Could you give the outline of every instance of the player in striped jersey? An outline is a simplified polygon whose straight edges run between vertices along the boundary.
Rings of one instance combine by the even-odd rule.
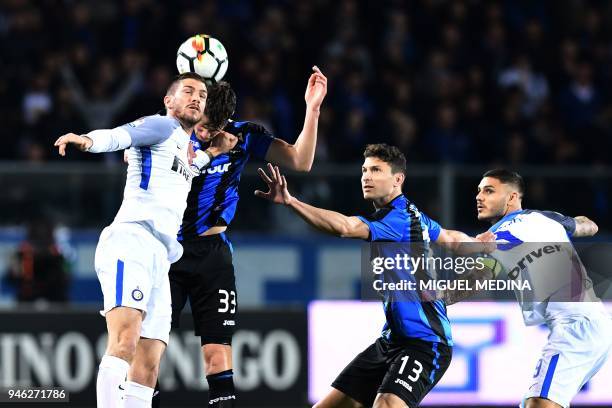
[[[548,341],[536,366],[533,383],[525,395],[522,407],[533,408],[569,407],[571,400],[588,380],[603,366],[612,348],[612,323],[608,314],[592,289],[592,284],[570,241],[572,237],[592,236],[598,232],[597,224],[583,216],[572,218],[556,212],[523,209],[524,181],[518,173],[502,169],[485,172],[478,188],[476,196],[478,219],[494,224],[485,235],[494,235],[498,248],[492,255],[499,260],[506,270],[510,279],[530,282],[530,290],[516,290],[526,325],[546,324],[550,331]]]
[[[293,145],[276,138],[262,126],[252,122],[227,120],[233,115],[236,104],[236,95],[227,82],[221,82],[211,87],[204,120],[196,128],[191,140],[196,152],[207,151],[211,138],[222,129],[227,134],[234,134],[238,140],[234,148],[227,153],[216,156],[210,155],[212,165],[194,180],[178,237],[184,248],[184,257],[170,268],[170,277],[173,310],[172,315],[173,326],[178,326],[181,312],[188,299],[191,306],[196,336],[200,336],[209,390],[209,407],[232,407],[235,400],[231,352],[231,339],[236,329],[238,302],[232,258],[232,246],[225,233],[235,214],[239,198],[238,189],[241,174],[248,160],[253,157],[266,160],[297,171],[309,171],[314,159],[320,108],[327,91],[327,79],[317,67],[313,67],[313,72],[309,78],[305,94],[306,110],[303,129]],[[153,406],[160,406],[156,397]]]
[[[441,378],[451,362],[453,340],[444,300],[420,301],[407,301],[395,298],[392,292],[383,293],[383,303],[386,320],[381,336],[348,365],[332,384],[333,389],[323,400],[316,404],[315,408],[370,407],[416,407]],[[436,222],[423,213],[402,193],[406,164],[405,156],[395,147],[382,144],[366,146],[361,180],[364,199],[373,202],[376,211],[370,216],[348,216],[309,205],[298,200],[289,193],[286,180],[277,167],[268,164],[269,174],[259,168],[259,173],[269,188],[269,192],[255,191],[256,195],[278,204],[283,204],[289,207],[309,224],[321,231],[341,237],[362,239],[374,243],[412,243],[427,252],[431,241],[455,250],[461,243],[480,242],[460,232],[444,229]],[[381,247],[373,244],[372,249]]]

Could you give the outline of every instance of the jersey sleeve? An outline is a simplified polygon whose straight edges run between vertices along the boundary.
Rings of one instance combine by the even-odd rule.
[[[426,228],[427,228],[429,237],[432,242],[437,240],[439,236],[442,229],[442,228],[439,223],[430,218],[425,214],[421,212],[421,219]]]
[[[551,219],[557,222],[562,225],[565,229],[568,237],[572,237],[576,230],[576,223],[574,218],[564,215],[558,212],[550,211],[541,211],[542,214]]]
[[[246,150],[255,157],[259,159],[265,159],[266,154],[270,145],[274,139],[271,133],[263,126],[256,124],[250,124],[245,136],[246,140],[245,139]]]
[[[404,233],[405,220],[399,212],[388,209],[377,212],[370,216],[359,216],[357,217],[368,226],[370,233],[367,241],[386,241],[399,242],[402,240]]]
[[[131,141],[131,146],[149,146],[161,143],[169,138],[176,128],[180,126],[179,122],[175,119],[167,116],[154,115],[145,117],[121,126],[118,128],[125,131],[130,135]]]

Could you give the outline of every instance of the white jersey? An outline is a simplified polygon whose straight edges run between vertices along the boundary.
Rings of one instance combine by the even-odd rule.
[[[113,223],[130,222],[146,223],[157,237],[167,248],[169,261],[174,262],[182,256],[182,247],[176,239],[186,205],[186,201],[194,173],[190,168],[190,137],[174,117],[155,115],[146,117],[112,130],[112,141],[108,146],[100,147],[97,151],[109,151],[129,147],[127,176],[123,201]],[[90,133],[96,147],[96,136],[95,131]],[[104,133],[104,143],[108,140]]]
[[[583,316],[605,314],[605,309],[593,291],[591,282],[569,238],[575,231],[575,220],[555,212],[528,210],[520,210],[505,216],[489,229],[496,235],[497,249],[492,255],[499,260],[508,274],[508,278],[521,282],[527,281],[529,285],[520,285],[523,290],[514,291],[522,309],[524,320],[527,325],[546,324],[551,327],[558,322],[567,322]]]

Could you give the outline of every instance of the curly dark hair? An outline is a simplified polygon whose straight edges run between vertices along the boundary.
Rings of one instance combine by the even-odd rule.
[[[225,81],[221,81],[209,87],[207,101],[205,109],[205,114],[208,120],[208,121],[205,127],[210,130],[219,130],[224,128],[228,121],[234,113],[236,108],[236,95],[230,84]]]
[[[371,144],[367,145],[363,154],[364,158],[373,157],[377,158],[389,164],[393,173],[405,173],[406,169],[406,159],[403,153],[395,146],[388,145],[383,143],[378,144]]]

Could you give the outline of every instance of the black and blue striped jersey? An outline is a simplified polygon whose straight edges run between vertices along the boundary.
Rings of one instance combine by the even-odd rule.
[[[425,301],[415,300],[401,300],[393,299],[393,294],[387,292],[383,297],[383,305],[386,318],[386,322],[382,331],[382,336],[390,340],[417,339],[437,343],[442,343],[449,346],[453,346],[450,324],[446,311],[446,303],[442,300]],[[368,225],[370,232],[368,241],[380,243],[384,242],[395,243],[412,243],[406,248],[420,248],[427,252],[429,248],[429,242],[437,240],[442,229],[440,225],[423,213],[402,194],[393,200],[386,206],[379,209],[371,215],[359,218]],[[372,251],[384,251],[385,244],[372,245]],[[371,256],[394,256],[394,254],[371,253]],[[396,251],[390,246],[391,252]],[[419,273],[429,273],[425,270]],[[411,256],[420,256],[419,253]]]
[[[263,126],[247,121],[230,121],[224,130],[237,136],[239,140],[234,149],[227,153],[214,158],[209,167],[198,176],[193,179],[192,186],[187,199],[187,206],[184,213],[182,225],[178,234],[179,241],[202,234],[213,226],[222,224],[229,225],[234,217],[239,199],[238,188],[241,174],[248,160],[252,156],[260,159],[264,159],[268,149],[274,138]],[[195,149],[205,150],[207,146],[199,141],[194,134],[190,137]]]

